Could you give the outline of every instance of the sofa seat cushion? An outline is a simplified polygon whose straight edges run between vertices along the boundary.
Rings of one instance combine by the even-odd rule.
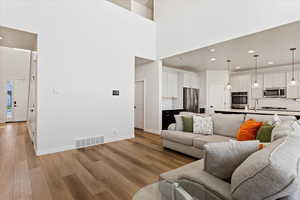
[[[164,173],[160,175],[160,178],[171,182],[176,182],[174,181],[180,182],[180,180],[188,180],[201,185],[208,189],[210,191],[219,196],[223,199],[229,200],[231,199],[230,188],[230,184],[204,171],[204,159],[197,161],[171,171]]]
[[[244,120],[245,115],[243,114],[214,114],[212,115],[213,121],[213,130],[214,134],[216,134],[234,138],[236,137],[236,134]]]
[[[214,143],[223,142],[227,142],[233,139],[234,138],[218,135],[197,135],[197,137],[193,139],[193,146],[200,149],[204,150],[204,145],[208,143]]]
[[[231,188],[233,199],[254,200],[259,200],[263,199],[270,200],[277,199],[291,195],[297,191],[299,187],[300,159],[300,142],[299,138],[289,136],[277,140],[269,145],[265,148],[251,155],[239,166],[233,174],[231,182]]]
[[[165,130],[162,133],[162,137],[165,139],[182,144],[192,146],[193,144],[193,139],[198,136],[197,135],[190,133],[181,131],[177,131]]]

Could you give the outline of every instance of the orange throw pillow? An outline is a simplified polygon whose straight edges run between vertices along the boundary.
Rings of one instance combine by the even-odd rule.
[[[253,119],[248,119],[250,120],[245,121],[240,127],[237,133],[237,140],[239,141],[256,140],[256,136],[259,129],[263,124],[263,122],[257,122],[257,121]]]

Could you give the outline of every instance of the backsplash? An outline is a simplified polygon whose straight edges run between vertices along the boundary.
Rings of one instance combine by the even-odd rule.
[[[287,110],[300,111],[300,101],[290,100],[292,99],[270,98],[265,98],[263,99],[259,99],[258,106],[259,107],[283,107],[289,109]],[[251,106],[254,106],[254,102],[252,99],[251,104]]]

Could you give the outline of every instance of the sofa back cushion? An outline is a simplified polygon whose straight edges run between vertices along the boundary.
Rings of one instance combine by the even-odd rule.
[[[285,137],[275,141],[265,148],[256,152],[247,158],[236,170],[233,174],[231,181],[231,192],[234,199],[253,200],[257,200],[266,199],[271,200],[279,199],[285,196],[289,196],[295,192],[299,186],[299,179],[298,174],[300,169],[299,165],[300,157],[300,139],[296,137],[291,136],[289,137]]]
[[[244,114],[213,114],[212,116],[213,122],[213,126],[214,134],[216,134],[231,137],[235,138],[236,136],[236,134],[239,129],[241,125],[244,121]]]
[[[277,120],[282,121],[292,120],[296,120],[296,117],[294,116],[285,116],[279,115],[281,116],[271,115],[267,115],[251,114],[246,114],[246,116],[245,120],[253,119],[257,121],[265,122],[266,123],[273,124],[277,122]]]

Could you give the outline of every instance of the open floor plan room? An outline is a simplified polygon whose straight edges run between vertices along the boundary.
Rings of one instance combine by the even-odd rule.
[[[225,0],[51,0],[0,0],[0,200],[300,200],[300,11],[300,0]]]

